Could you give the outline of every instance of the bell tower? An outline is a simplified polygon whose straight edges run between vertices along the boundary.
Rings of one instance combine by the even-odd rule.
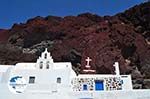
[[[47,52],[47,47],[45,50],[37,60],[36,65],[37,68],[40,69],[52,69],[53,67],[53,62],[54,64],[52,57],[48,51]]]

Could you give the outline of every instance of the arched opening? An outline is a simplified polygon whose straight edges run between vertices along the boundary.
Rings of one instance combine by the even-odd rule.
[[[47,59],[47,53],[45,53],[44,58]]]
[[[39,65],[39,68],[42,69],[43,69],[43,62],[41,61]]]
[[[57,83],[61,84],[59,83],[61,83],[61,78],[59,76],[57,79]]]
[[[47,61],[46,64],[46,69],[49,69],[49,61]]]

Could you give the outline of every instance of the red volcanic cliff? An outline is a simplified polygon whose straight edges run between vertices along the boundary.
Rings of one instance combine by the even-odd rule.
[[[106,16],[102,17],[94,14],[86,13],[76,16],[56,17],[55,16],[39,17],[39,16],[29,20],[25,23],[18,24],[14,24],[12,28],[8,30],[0,30],[0,42],[4,42],[0,46],[0,64],[14,64],[21,61],[36,61],[36,59],[41,52],[46,48],[51,52],[53,57],[55,61],[69,61],[73,63],[73,68],[77,73],[81,73],[82,68],[85,64],[85,58],[89,56],[92,60],[91,64],[92,68],[96,69],[96,73],[114,73],[113,63],[117,60],[120,64],[121,74],[131,74],[134,80],[135,86],[137,88],[146,88],[150,87],[148,84],[147,79],[150,79],[150,22],[149,18],[150,14],[150,2],[148,2],[131,8],[123,13],[120,13],[114,16]]]
[[[10,35],[9,34],[8,30],[6,30],[0,29],[0,42],[6,42],[8,39]]]

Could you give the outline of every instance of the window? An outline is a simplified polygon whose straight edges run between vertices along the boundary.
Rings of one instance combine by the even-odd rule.
[[[123,84],[123,80],[121,80],[121,84]]]
[[[49,61],[47,61],[46,64],[46,69],[49,69]]]
[[[57,79],[57,83],[61,83],[61,78],[59,76]]]
[[[35,83],[35,77],[34,76],[30,76],[29,79],[29,84],[31,84]]]
[[[43,62],[40,62],[40,66],[39,66],[41,70],[43,67]]]
[[[96,80],[95,83],[95,90],[98,91],[104,90],[104,86],[103,81],[99,80]]]
[[[85,83],[83,86],[83,90],[88,90],[87,85]]]
[[[45,55],[45,59],[47,59],[47,52]]]

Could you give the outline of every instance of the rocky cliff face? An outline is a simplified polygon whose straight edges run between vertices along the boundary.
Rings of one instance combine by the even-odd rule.
[[[8,39],[10,35],[9,34],[8,30],[0,29],[0,42],[2,43],[3,42],[7,42]]]
[[[8,30],[0,30],[0,64],[13,64],[24,61],[27,62],[35,61],[39,54],[46,48],[51,52],[53,57],[55,61],[67,61],[72,62],[74,70],[80,74],[82,69],[85,64],[85,59],[88,55],[92,60],[91,66],[95,69],[97,73],[114,73],[113,63],[117,60],[120,64],[121,74],[131,74],[133,78],[134,88],[150,88],[149,84],[150,82],[150,21],[150,1],[136,6],[114,16],[107,16],[101,17],[97,15],[89,13],[79,14],[81,15],[76,16],[56,17],[55,16],[39,17],[39,16],[29,20],[25,23],[18,24],[14,24],[12,28]]]

